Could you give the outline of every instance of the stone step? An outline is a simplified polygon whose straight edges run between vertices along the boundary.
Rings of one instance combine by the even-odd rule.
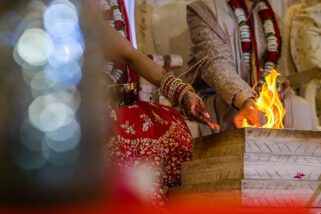
[[[193,147],[193,158],[194,160],[219,156],[237,156],[244,153],[275,154],[273,155],[291,155],[312,156],[321,157],[321,132],[307,131],[281,130],[266,129],[246,128],[226,132],[196,139],[194,140]]]
[[[316,181],[321,180],[321,157],[311,157],[292,155],[282,155],[260,154],[246,153],[242,156],[224,156],[202,159],[183,163],[182,168],[182,185],[208,183],[233,179],[252,179],[285,180],[307,180]]]
[[[186,185],[179,187],[173,188],[170,193],[170,198],[177,200],[192,200],[197,199],[201,201],[205,200],[209,201],[213,200],[216,204],[218,199],[225,199],[230,194],[231,200],[240,200],[243,206],[258,207],[310,207],[321,208],[321,181],[298,181],[276,180],[245,180],[229,180],[218,182],[200,184]]]

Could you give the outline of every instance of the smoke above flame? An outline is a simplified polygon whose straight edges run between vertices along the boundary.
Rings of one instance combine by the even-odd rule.
[[[256,105],[258,110],[264,113],[266,119],[266,123],[261,127],[263,128],[284,129],[283,120],[284,117],[286,112],[280,99],[278,93],[276,81],[278,76],[280,76],[280,74],[275,70],[271,70],[269,74],[265,78],[266,82],[263,84],[261,92],[259,97],[256,101]],[[250,125],[246,119],[244,119],[243,122],[242,126],[243,128],[248,127],[256,127],[251,124]]]

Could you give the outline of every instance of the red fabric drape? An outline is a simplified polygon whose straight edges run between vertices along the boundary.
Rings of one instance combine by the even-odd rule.
[[[132,40],[131,35],[131,31],[129,23],[129,19],[127,11],[125,4],[123,0],[118,0],[118,3],[123,14],[125,22],[125,26],[127,38],[131,43]],[[127,76],[125,77],[125,81],[128,82],[133,83],[137,83],[138,81],[138,77],[137,73],[133,70],[129,68],[127,70]]]

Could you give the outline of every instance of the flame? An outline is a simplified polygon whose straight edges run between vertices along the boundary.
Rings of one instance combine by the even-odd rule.
[[[270,71],[270,73],[265,78],[266,82],[262,85],[262,90],[259,97],[256,101],[256,106],[258,110],[264,113],[267,121],[266,122],[262,127],[263,128],[284,129],[283,121],[286,111],[283,106],[281,101],[280,101],[277,89],[276,82],[277,77],[281,75],[274,69]],[[250,124],[249,124],[247,120],[245,118],[243,121],[242,127],[256,127]]]

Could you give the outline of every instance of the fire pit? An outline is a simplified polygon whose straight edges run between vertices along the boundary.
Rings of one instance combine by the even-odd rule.
[[[191,195],[198,196],[206,193],[207,200],[211,200],[210,194],[225,193],[230,197],[239,195],[242,205],[251,206],[286,207],[290,206],[313,207],[321,207],[321,132],[266,129],[246,128],[237,130],[200,138],[194,141],[193,154],[193,161],[184,163],[182,167],[182,186],[172,190],[171,196],[185,196]]]

